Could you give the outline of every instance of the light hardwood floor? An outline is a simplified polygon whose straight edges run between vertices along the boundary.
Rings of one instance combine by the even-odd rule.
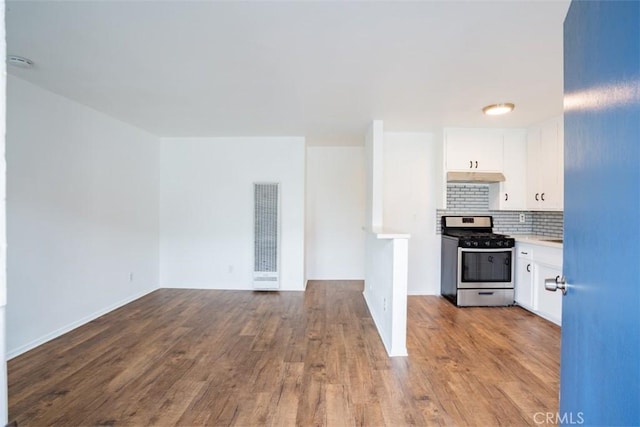
[[[499,308],[457,308],[439,297],[408,297],[408,357],[388,358],[362,297],[362,282],[309,282],[306,292],[257,293],[246,291],[226,291],[161,289],[8,362],[10,419],[22,426],[129,425],[221,425],[297,425],[306,426],[339,425],[375,426],[432,425],[535,425],[534,414],[557,411],[560,335],[558,327],[517,307]]]

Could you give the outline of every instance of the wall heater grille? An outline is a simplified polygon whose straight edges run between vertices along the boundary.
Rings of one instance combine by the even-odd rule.
[[[255,289],[279,289],[279,183],[254,183],[254,264],[253,285]]]

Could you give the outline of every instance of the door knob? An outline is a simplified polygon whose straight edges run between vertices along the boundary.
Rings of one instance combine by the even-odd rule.
[[[563,295],[565,295],[567,291],[566,285],[566,281],[564,276],[557,276],[554,278],[549,278],[545,279],[545,290],[554,292],[559,289],[561,290]]]

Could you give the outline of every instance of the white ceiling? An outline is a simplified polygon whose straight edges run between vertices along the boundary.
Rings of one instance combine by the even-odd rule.
[[[197,2],[183,1],[6,1],[7,52],[33,59],[35,68],[27,70],[9,67],[9,73],[160,136],[306,136],[310,145],[361,144],[366,127],[374,119],[383,119],[386,131],[427,131],[441,126],[522,127],[562,112],[562,25],[570,0],[541,1],[317,2]],[[513,101],[517,107],[511,115],[491,118],[480,114],[484,104]]]

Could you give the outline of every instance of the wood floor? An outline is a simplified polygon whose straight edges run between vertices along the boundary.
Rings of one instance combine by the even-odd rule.
[[[258,425],[343,426],[534,425],[544,417],[535,413],[557,412],[560,328],[519,308],[456,308],[439,297],[408,297],[408,357],[388,358],[362,297],[362,282],[309,282],[307,292],[255,293],[247,291],[159,290],[8,362],[10,421],[16,420],[19,426],[134,425],[182,426],[219,425],[253,426]]]

